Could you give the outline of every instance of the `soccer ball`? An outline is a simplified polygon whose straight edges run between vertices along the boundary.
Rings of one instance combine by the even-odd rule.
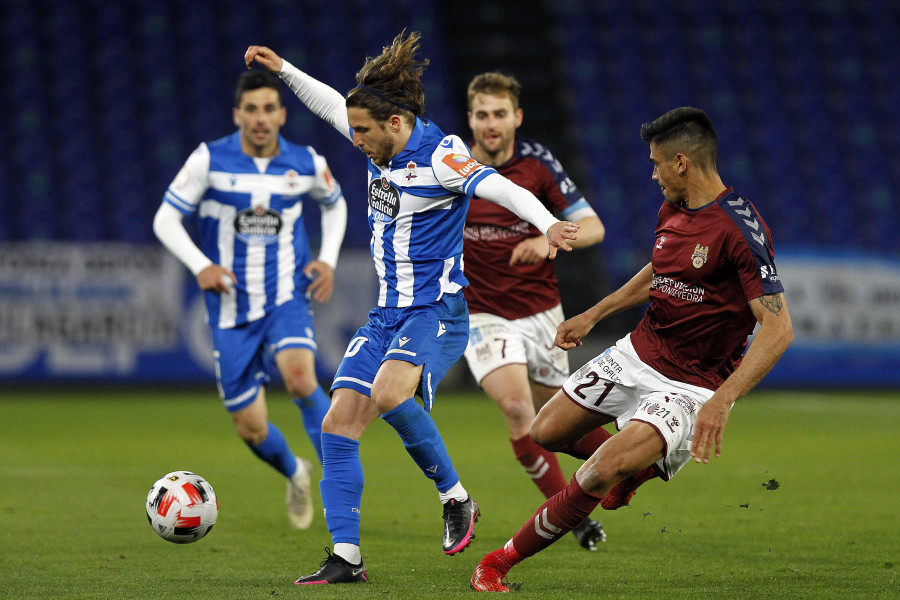
[[[155,482],[147,496],[146,505],[146,513],[151,526],[164,540],[181,544],[194,542],[204,537],[211,529],[216,521],[218,513],[218,504],[215,492],[209,483],[200,476],[189,471],[176,471],[167,474]]]

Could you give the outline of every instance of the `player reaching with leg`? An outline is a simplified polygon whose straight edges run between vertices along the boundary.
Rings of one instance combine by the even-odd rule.
[[[255,62],[279,74],[308,108],[332,125],[368,157],[368,222],[372,235],[372,254],[379,280],[379,305],[370,312],[369,321],[351,339],[332,386],[332,404],[323,422],[324,469],[320,489],[334,546],[317,572],[298,578],[296,584],[329,584],[367,581],[360,548],[360,510],[363,482],[358,440],[371,422],[380,417],[397,431],[407,452],[437,488],[443,508],[443,552],[449,556],[465,550],[473,537],[479,510],[461,482],[430,413],[440,381],[464,351],[468,336],[468,310],[461,290],[468,284],[462,269],[463,229],[470,196],[476,194],[508,207],[547,235],[550,258],[576,238],[577,224],[558,221],[532,194],[473,159],[460,137],[444,134],[435,124],[423,118],[425,99],[421,76],[428,63],[417,59],[420,34],[399,34],[380,56],[368,59],[356,76],[357,85],[345,96],[296,68],[267,47],[251,46],[244,55],[248,68]]]
[[[621,310],[651,302],[635,330],[569,377],[561,390],[540,411],[530,431],[537,443],[551,449],[563,448],[601,426],[615,421],[621,431],[603,444],[582,465],[564,490],[546,501],[503,547],[485,556],[477,566],[469,583],[477,591],[510,591],[503,581],[511,567],[549,546],[584,519],[617,484],[647,468],[654,468],[668,481],[693,457],[697,463],[708,463],[711,453],[721,455],[723,433],[732,405],[751,390],[775,364],[794,338],[782,284],[776,272],[770,232],[754,206],[723,183],[716,169],[717,138],[709,117],[701,110],[683,106],[641,127],[641,137],[649,146],[654,178],[664,194],[650,263],[630,281],[590,309],[559,325],[555,343],[565,351],[578,345],[597,322]],[[746,354],[747,341],[758,322],[759,328]]]

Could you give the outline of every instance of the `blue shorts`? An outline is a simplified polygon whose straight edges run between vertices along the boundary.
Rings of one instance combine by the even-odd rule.
[[[440,300],[426,305],[403,308],[375,308],[370,311],[368,323],[358,330],[350,342],[338,369],[331,390],[347,387],[370,397],[373,382],[382,362],[386,360],[401,360],[424,367],[417,395],[422,398],[425,410],[430,411],[438,385],[452,365],[462,356],[468,342],[468,308],[462,293],[446,295]]]
[[[307,302],[295,299],[282,304],[261,318],[240,326],[224,329],[212,326],[212,335],[218,388],[225,408],[231,413],[249,406],[256,398],[261,387],[269,382],[275,354],[287,348],[307,348],[315,352],[316,346],[312,312]]]

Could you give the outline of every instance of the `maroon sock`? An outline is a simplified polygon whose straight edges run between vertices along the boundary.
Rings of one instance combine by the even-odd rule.
[[[604,427],[599,427],[589,433],[572,445],[560,451],[566,454],[582,460],[588,459],[600,446],[604,442],[613,436]]]
[[[600,498],[592,495],[583,490],[574,477],[565,489],[545,502],[512,538],[512,544],[517,552],[524,558],[531,556],[549,546],[581,523],[590,515],[600,502]]]
[[[515,440],[510,440],[515,456],[522,465],[528,475],[534,482],[547,499],[566,488],[566,480],[555,454],[543,448],[534,442],[528,433],[524,436]]]

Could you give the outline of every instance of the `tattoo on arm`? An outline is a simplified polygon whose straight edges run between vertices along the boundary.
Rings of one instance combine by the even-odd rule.
[[[761,304],[772,313],[777,315],[783,307],[783,301],[781,293],[777,294],[773,294],[761,296],[759,299]]]

